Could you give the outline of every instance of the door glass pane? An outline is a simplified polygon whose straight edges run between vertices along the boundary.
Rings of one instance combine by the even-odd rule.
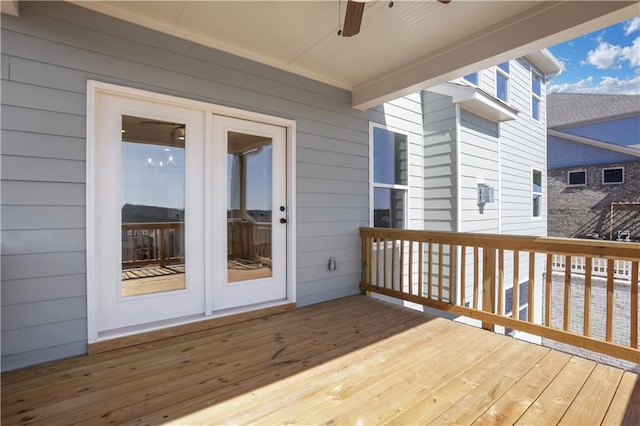
[[[185,289],[185,144],[186,130],[184,124],[161,121],[129,116],[122,116],[122,192],[122,271],[121,296],[132,296]]]
[[[227,168],[227,247],[228,283],[268,277],[272,276],[272,139],[264,137],[233,132],[228,132]]]

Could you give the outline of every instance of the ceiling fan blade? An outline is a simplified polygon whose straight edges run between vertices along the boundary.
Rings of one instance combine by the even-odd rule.
[[[342,32],[342,37],[350,37],[359,33],[363,15],[365,4],[361,2],[356,2],[352,0],[348,0],[344,24]]]
[[[453,0],[438,0],[440,3],[447,4],[451,2]]]

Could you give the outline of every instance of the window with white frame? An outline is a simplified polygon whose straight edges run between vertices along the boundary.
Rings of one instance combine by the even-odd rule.
[[[542,216],[542,198],[543,192],[542,183],[542,171],[534,169],[532,171],[532,217],[536,218]]]
[[[524,321],[528,321],[528,314],[529,280],[518,284],[517,307],[517,319]],[[505,289],[505,316],[510,317],[513,315],[514,303],[514,288]],[[516,331],[505,327],[505,335],[514,335]]]
[[[567,178],[567,182],[568,186],[586,186],[587,180],[586,170],[574,170],[568,171]]]
[[[624,167],[617,167],[615,168],[606,168],[602,170],[602,184],[607,185],[616,184],[620,184],[624,183]]]
[[[465,75],[465,76],[462,77],[464,80],[474,85],[479,86],[479,82],[478,73],[476,72]]]
[[[532,118],[537,121],[540,121],[541,99],[542,79],[541,75],[533,70],[531,72],[531,90],[532,96],[531,98]]]
[[[507,103],[509,102],[510,90],[509,84],[510,76],[510,69],[509,62],[505,62],[496,66],[496,97],[501,100]]]
[[[408,183],[408,135],[390,130],[383,126],[372,123],[371,140],[373,161],[372,186],[373,216],[373,227],[405,229],[407,221]]]

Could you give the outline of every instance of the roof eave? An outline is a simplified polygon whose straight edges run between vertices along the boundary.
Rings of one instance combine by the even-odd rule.
[[[476,87],[466,86],[450,83],[445,83],[429,89],[429,91],[452,97],[453,103],[457,104],[462,108],[484,118],[496,123],[500,122],[513,120],[517,118],[518,110],[506,104]]]
[[[552,75],[561,72],[565,70],[565,68],[558,60],[549,50],[545,48],[534,53],[525,56],[535,67],[546,75]]]

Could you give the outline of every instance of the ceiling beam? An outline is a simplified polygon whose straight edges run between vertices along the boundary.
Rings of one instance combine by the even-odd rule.
[[[517,15],[463,39],[355,86],[352,91],[352,107],[359,110],[365,110],[405,95],[440,84],[465,74],[489,67],[501,62],[526,55],[536,51],[622,21],[638,15],[640,2],[636,1],[545,1]]]
[[[1,0],[0,3],[0,12],[14,16],[19,16],[19,1],[17,0]]]

